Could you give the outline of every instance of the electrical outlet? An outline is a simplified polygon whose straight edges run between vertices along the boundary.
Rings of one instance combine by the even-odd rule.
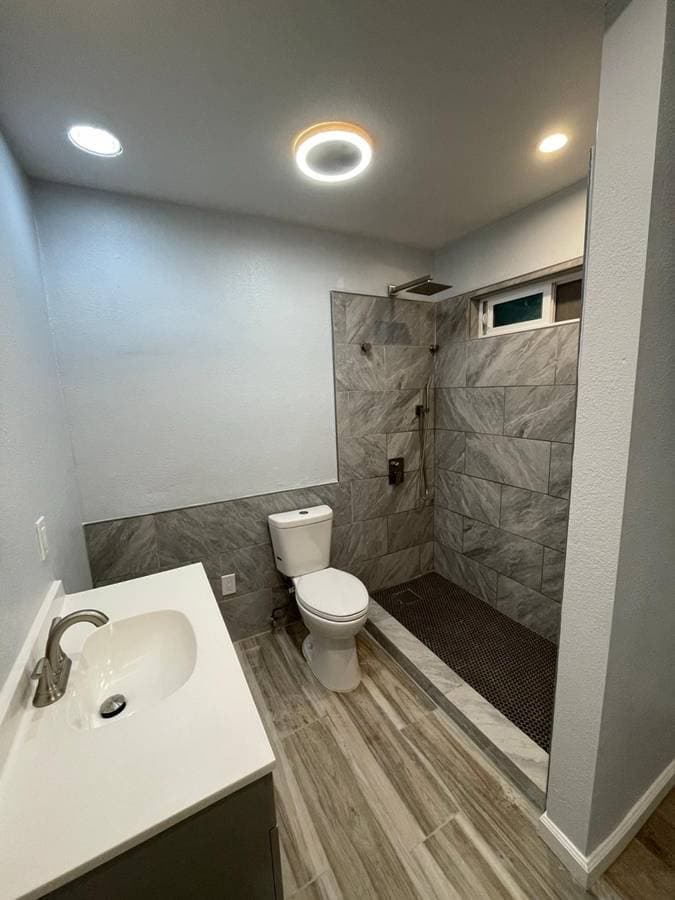
[[[224,596],[232,594],[236,592],[236,575],[233,573],[221,577],[221,585],[222,595]]]
[[[37,535],[40,558],[43,562],[47,559],[49,552],[49,545],[48,541],[46,521],[44,516],[42,516],[35,522],[35,526]]]

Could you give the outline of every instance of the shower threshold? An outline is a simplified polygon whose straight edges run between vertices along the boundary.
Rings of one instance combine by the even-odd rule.
[[[436,573],[429,573],[413,580],[372,593],[367,629],[448,715],[452,717],[515,784],[540,808],[544,808],[555,677],[557,647]]]

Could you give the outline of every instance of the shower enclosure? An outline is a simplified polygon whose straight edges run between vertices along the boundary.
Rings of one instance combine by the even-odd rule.
[[[483,337],[482,314],[485,304],[524,284],[529,298],[544,278],[551,288],[581,280],[579,259],[562,267],[437,302],[336,293],[332,294],[340,482],[350,482],[354,522],[336,539],[336,563],[363,578],[374,600],[369,628],[387,648],[536,801],[543,801],[551,730],[573,440],[578,322],[568,316],[579,308],[560,303],[560,320]],[[392,485],[386,476],[390,458],[403,458],[404,481]]]

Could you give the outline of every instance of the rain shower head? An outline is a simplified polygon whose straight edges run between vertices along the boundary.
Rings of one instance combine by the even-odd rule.
[[[393,297],[402,292],[407,292],[427,296],[431,296],[435,294],[446,290],[452,287],[451,285],[433,281],[430,275],[426,275],[402,284],[388,286],[388,296]]]

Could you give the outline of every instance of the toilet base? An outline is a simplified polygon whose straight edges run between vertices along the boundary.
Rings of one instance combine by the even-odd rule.
[[[302,651],[311,671],[323,686],[334,692],[349,692],[357,688],[361,680],[361,674],[355,638],[351,637],[339,639],[330,638],[310,633],[305,638],[302,645]]]

